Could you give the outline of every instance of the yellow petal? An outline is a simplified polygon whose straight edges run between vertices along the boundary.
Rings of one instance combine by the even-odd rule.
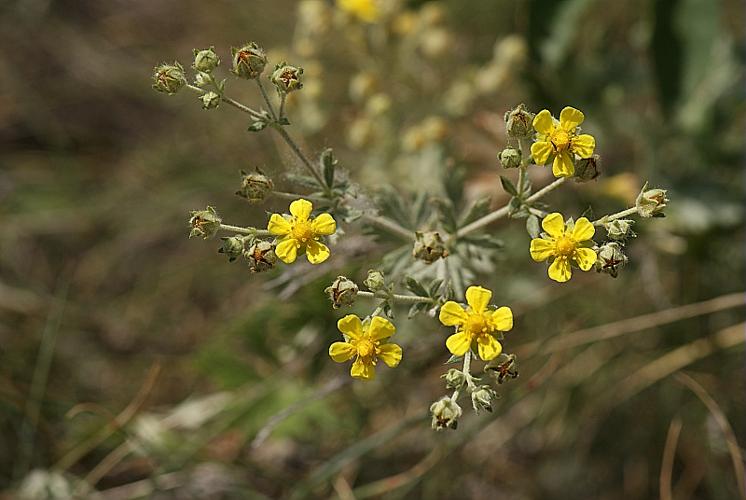
[[[567,151],[563,151],[555,156],[552,167],[554,177],[569,177],[573,175],[575,171],[574,164],[571,155]]]
[[[373,316],[367,330],[367,336],[372,340],[382,340],[391,337],[395,332],[395,327],[389,320],[380,316]]]
[[[313,207],[312,203],[304,199],[300,199],[292,202],[289,209],[291,214],[299,221],[307,221],[312,211]]]
[[[589,158],[593,153],[595,149],[595,138],[588,134],[582,134],[575,137],[571,139],[571,148],[572,152],[576,154],[582,158]]]
[[[491,324],[496,330],[505,332],[506,331],[510,331],[513,327],[513,315],[512,311],[509,307],[503,306],[494,311],[490,312],[489,316]]]
[[[502,351],[502,345],[491,335],[487,334],[483,334],[478,337],[477,336],[478,352],[481,359],[487,361],[491,360],[498,356]]]
[[[456,326],[464,324],[468,317],[468,316],[464,309],[460,305],[453,301],[448,301],[441,306],[439,315],[439,319],[444,326]]]
[[[479,313],[484,312],[489,304],[493,293],[489,290],[479,286],[470,286],[466,291],[466,300],[472,311]]]
[[[533,127],[538,133],[546,135],[551,133],[554,129],[554,122],[550,112],[548,110],[544,109],[535,116],[533,122]]]
[[[393,368],[397,366],[400,362],[402,358],[402,349],[399,345],[391,343],[383,345],[379,347],[378,357],[386,363],[389,367]]]
[[[351,370],[351,377],[369,380],[375,378],[375,367],[369,362],[366,363],[362,357],[358,357],[352,365]]]
[[[350,314],[340,319],[337,324],[339,331],[347,335],[351,339],[360,339],[363,333],[362,322],[359,317],[353,314]]]
[[[567,258],[562,257],[560,258],[556,258],[550,266],[548,270],[548,274],[550,278],[558,282],[562,283],[568,281],[571,277],[572,273],[570,264]]]
[[[298,247],[298,242],[293,238],[286,237],[276,245],[275,252],[276,255],[279,259],[287,264],[291,264],[296,260]]]
[[[542,227],[546,233],[550,236],[554,238],[559,238],[564,235],[565,229],[565,225],[563,217],[560,213],[555,212],[548,215],[542,220]]]
[[[471,345],[471,336],[464,332],[458,332],[448,337],[446,342],[446,346],[451,353],[457,356],[463,356],[469,349]]]
[[[552,241],[540,238],[534,238],[530,244],[530,252],[532,259],[538,262],[544,261],[555,254],[555,243]]]
[[[589,248],[577,248],[572,258],[583,271],[588,271],[595,264],[597,257],[596,252]]]
[[[561,112],[560,117],[560,126],[565,130],[569,132],[573,131],[574,129],[584,121],[584,114],[580,111],[575,108],[569,106],[564,108]]]
[[[329,248],[325,245],[317,241],[311,240],[306,243],[306,253],[308,261],[312,264],[319,264],[323,262],[329,258],[330,254]]]
[[[580,217],[575,223],[572,233],[572,238],[577,242],[581,242],[589,240],[593,237],[595,233],[595,229],[592,223],[590,223],[586,217]]]
[[[311,224],[311,228],[315,235],[329,235],[333,234],[336,230],[336,223],[332,216],[327,213],[323,213],[314,219]]]
[[[286,235],[290,233],[292,229],[291,225],[285,218],[278,214],[272,214],[269,221],[267,228],[270,233],[274,235]]]
[[[550,142],[544,141],[535,141],[531,146],[531,155],[534,161],[538,165],[543,165],[547,163],[550,157],[554,150]]]
[[[343,362],[347,361],[357,354],[356,348],[352,345],[346,342],[335,342],[329,346],[329,354],[332,359],[336,362]]]

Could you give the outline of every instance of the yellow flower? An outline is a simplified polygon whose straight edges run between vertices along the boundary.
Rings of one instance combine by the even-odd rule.
[[[567,282],[572,276],[571,261],[575,263],[581,270],[586,271],[590,270],[597,258],[596,254],[589,246],[593,244],[592,238],[595,233],[595,228],[584,216],[576,220],[573,227],[566,227],[561,213],[553,213],[546,216],[541,223],[546,234],[541,238],[532,239],[530,246],[530,253],[532,258],[538,262],[554,258],[548,270],[549,277],[558,282]]]
[[[337,0],[337,6],[343,11],[356,17],[362,21],[369,23],[374,23],[380,18],[380,12],[376,0]]]
[[[336,223],[330,214],[324,213],[315,218],[310,217],[313,207],[311,202],[303,199],[293,201],[290,205],[290,216],[286,215],[272,214],[268,224],[268,231],[272,234],[281,237],[275,248],[275,253],[279,259],[288,264],[295,262],[298,252],[305,251],[309,262],[314,265],[324,262],[330,255],[329,247],[318,241],[321,236],[330,235],[336,232]]]
[[[531,154],[536,164],[545,166],[553,157],[553,173],[555,177],[568,177],[574,174],[574,154],[584,159],[592,156],[595,148],[595,138],[588,134],[576,134],[576,129],[585,120],[582,112],[572,107],[565,107],[561,112],[558,124],[547,109],[543,110],[534,117],[533,126],[538,133],[537,141],[531,145]]]
[[[402,357],[402,350],[400,346],[392,343],[383,343],[395,333],[395,327],[391,322],[381,316],[375,316],[369,321],[362,322],[358,316],[352,314],[341,318],[338,322],[338,329],[347,337],[345,342],[334,342],[329,349],[329,355],[335,362],[342,363],[354,357],[356,358],[351,367],[351,376],[355,378],[368,379],[373,379],[375,375],[375,366],[379,358],[392,369],[398,365]]]
[[[466,309],[454,301],[447,301],[440,309],[439,318],[442,324],[456,327],[456,333],[447,338],[446,345],[450,352],[457,356],[462,356],[471,348],[473,341],[477,342],[479,356],[486,361],[494,359],[502,352],[502,347],[499,341],[495,338],[494,333],[508,331],[513,328],[513,315],[511,309],[507,307],[500,307],[495,310],[487,309],[492,296],[492,291],[478,286],[470,286],[466,292],[466,300],[468,305]]]

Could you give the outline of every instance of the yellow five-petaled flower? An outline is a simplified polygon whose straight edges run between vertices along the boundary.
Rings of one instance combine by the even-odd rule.
[[[315,218],[310,217],[313,207],[312,203],[304,199],[300,199],[292,202],[289,209],[291,215],[272,214],[268,224],[268,231],[272,234],[280,237],[275,249],[275,253],[279,259],[288,264],[295,261],[298,253],[305,251],[308,261],[312,264],[318,264],[324,262],[330,255],[329,248],[319,241],[320,237],[333,234],[336,230],[336,223],[332,216],[326,213],[321,214]]]
[[[588,271],[594,264],[597,258],[595,251],[588,247],[593,245],[592,239],[595,233],[595,227],[584,217],[579,218],[572,227],[566,226],[561,213],[551,213],[542,220],[542,227],[546,234],[540,238],[536,238],[531,241],[530,248],[531,257],[538,262],[553,259],[548,271],[549,277],[558,282],[567,282],[571,277],[572,273],[571,262],[575,263],[581,270]]]
[[[347,340],[343,342],[334,342],[329,349],[329,355],[336,362],[344,362],[356,357],[351,367],[351,377],[369,380],[374,378],[376,361],[380,359],[390,367],[396,367],[402,359],[402,350],[399,345],[385,342],[396,332],[393,324],[385,318],[378,316],[364,322],[357,316],[350,314],[338,320],[338,329],[345,335]]]
[[[337,4],[340,9],[350,14],[367,23],[373,23],[377,21],[380,15],[377,0],[337,0]]]
[[[493,310],[487,308],[493,294],[490,290],[477,286],[470,286],[466,292],[466,300],[468,305],[466,309],[454,301],[447,301],[440,309],[439,318],[442,324],[456,327],[456,333],[447,338],[446,345],[450,352],[457,356],[463,356],[471,347],[473,342],[476,341],[479,355],[483,360],[492,360],[502,352],[502,347],[499,341],[494,336],[495,332],[503,332],[511,330],[513,326],[513,315],[511,309],[504,306]]]
[[[582,112],[572,107],[566,107],[561,111],[559,123],[554,119],[548,110],[543,110],[534,117],[533,126],[538,133],[537,140],[531,145],[531,154],[537,165],[544,165],[553,160],[552,169],[555,177],[568,177],[573,175],[575,171],[574,162],[574,155],[584,158],[592,157],[595,147],[595,138],[588,134],[576,134],[576,129],[585,120]]]

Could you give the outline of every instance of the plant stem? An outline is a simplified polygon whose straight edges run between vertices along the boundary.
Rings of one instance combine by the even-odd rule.
[[[393,234],[398,236],[407,241],[411,241],[414,240],[414,233],[391,220],[383,217],[364,214],[362,219],[372,225],[388,231]]]
[[[464,355],[462,372],[466,377],[467,385],[470,389],[473,385],[473,382],[471,381],[470,370],[471,356],[471,352],[469,349]],[[452,401],[456,402],[460,394],[460,389],[455,389],[451,397]]]
[[[638,211],[637,207],[633,207],[628,209],[627,209],[611,215],[604,216],[597,220],[591,223],[595,226],[600,226],[607,222],[608,222],[636,214]]]
[[[301,151],[299,147],[289,135],[285,129],[281,125],[277,124],[274,128],[304,165],[313,176],[319,185],[326,193],[327,197],[331,199],[331,189],[326,184],[323,178],[305,154]]]
[[[430,298],[411,295],[393,294],[391,297],[396,301],[403,303],[433,303],[434,299]],[[359,291],[357,296],[371,298],[376,298],[378,297],[375,293],[367,291]]]
[[[274,107],[271,102],[267,93],[259,77],[254,79],[254,80],[259,88],[262,96],[264,100],[267,105],[271,115],[274,121],[277,122],[278,118],[275,112]]]
[[[263,118],[262,114],[257,111],[242,104],[234,100],[223,95],[221,95],[221,100],[226,103],[250,115],[256,119],[261,119]],[[206,93],[207,91],[191,84],[187,84],[186,87],[193,91],[198,93],[201,95]]]
[[[279,118],[281,121],[284,117],[284,106],[285,108],[287,94],[283,93],[281,96],[281,98],[279,110]]]
[[[229,231],[241,234],[257,236],[269,236],[271,233],[267,230],[262,230],[251,227],[244,227],[232,225],[224,224],[220,223],[220,229],[222,230]]]

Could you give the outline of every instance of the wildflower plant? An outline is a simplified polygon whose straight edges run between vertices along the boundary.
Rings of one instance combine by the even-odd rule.
[[[661,217],[668,201],[666,190],[643,187],[633,207],[592,220],[589,215],[552,212],[544,199],[571,179],[582,183],[598,177],[600,157],[593,130],[581,130],[586,116],[572,105],[562,108],[556,120],[547,108],[535,113],[522,104],[505,113],[506,148],[494,152],[499,161],[494,169],[517,170],[517,182],[496,174],[494,185],[509,196],[508,204],[492,209],[489,197],[466,202],[459,170],[431,166],[439,179],[441,195],[399,190],[390,185],[375,191],[361,187],[328,148],[313,158],[291,137],[289,106],[299,110],[299,128],[310,131],[315,127],[307,121],[314,98],[312,72],[285,60],[274,63],[258,43],[248,42],[232,48],[224,59],[214,47],[194,50],[191,77],[179,61],[154,68],[153,89],[168,95],[192,91],[205,110],[232,108],[248,116],[248,132],[277,134],[305,170],[302,176],[288,170],[284,179],[273,178],[257,168],[243,172],[236,194],[256,206],[273,197],[290,201],[287,213],[271,213],[264,227],[226,224],[213,206],[191,213],[190,236],[209,239],[225,233],[219,250],[230,262],[242,260],[252,273],[283,272],[289,266],[302,266],[300,255],[313,266],[328,266],[329,273],[339,273],[334,253],[343,252],[341,242],[359,232],[390,243],[366,264],[371,270],[363,281],[339,276],[325,289],[334,310],[367,301],[370,313],[363,317],[348,313],[338,321],[339,332],[328,332],[329,357],[337,363],[350,363],[350,376],[363,381],[374,379],[380,361],[392,369],[407,361],[408,338],[401,345],[390,342],[400,318],[398,305],[408,306],[408,319],[422,313],[433,323],[426,335],[442,336],[442,351],[448,367],[444,374],[445,387],[453,392],[436,399],[430,407],[433,429],[455,429],[463,412],[458,400],[467,395],[475,412],[495,410],[498,386],[518,377],[517,355],[505,351],[505,334],[521,335],[510,306],[502,305],[499,295],[480,285],[495,269],[495,258],[503,246],[491,225],[500,219],[523,220],[527,233],[524,258],[544,265],[549,279],[562,284],[572,279],[574,269],[616,276],[629,261],[624,248],[634,236],[632,217]],[[475,94],[493,87],[495,75],[507,72],[497,61],[519,59],[523,49],[514,40],[496,48],[496,60],[480,70],[478,81],[451,79],[445,92],[443,116],[430,116],[401,135],[401,149],[414,156],[447,135],[447,118],[466,114]],[[374,0],[337,0],[336,10],[354,30],[372,30],[384,24],[404,40],[436,25],[436,33],[444,34],[434,13],[395,17]],[[363,112],[350,127],[347,140],[352,149],[361,148],[372,136],[386,130],[391,98],[379,89],[378,76],[362,68],[350,81],[352,99],[362,104]],[[324,30],[324,3],[301,2],[301,14],[308,18],[299,42],[311,68],[315,68],[312,34]],[[263,105],[256,109],[230,98],[228,85],[254,85]],[[530,178],[549,165],[555,179],[536,190]],[[223,61],[230,61],[231,80],[216,78]],[[437,52],[438,42],[430,40],[423,50]],[[276,189],[280,182],[292,185],[290,192]],[[472,363],[484,363],[479,373],[472,370]],[[381,126],[368,127],[374,119]]]

